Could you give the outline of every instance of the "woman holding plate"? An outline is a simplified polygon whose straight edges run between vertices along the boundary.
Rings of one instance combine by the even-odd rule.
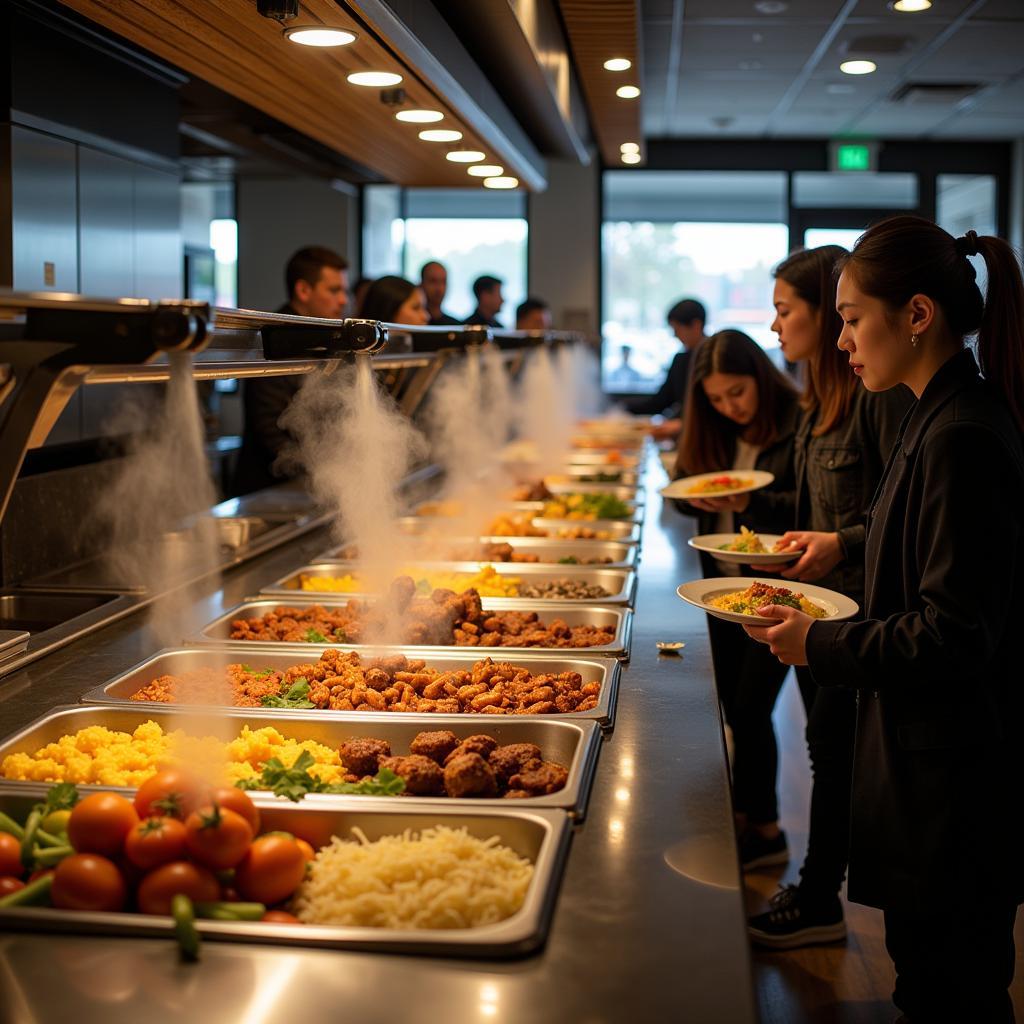
[[[865,516],[913,396],[905,387],[874,395],[862,389],[836,345],[843,323],[835,309],[835,266],[848,253],[840,246],[825,246],[792,254],[775,271],[773,330],[787,359],[805,366],[804,412],[795,439],[795,504],[790,521],[803,528],[785,533],[783,540],[804,553],[780,574],[790,580],[812,583],[842,593],[863,606]],[[798,886],[785,886],[772,898],[770,910],[749,920],[751,937],[762,946],[786,948],[845,938],[846,928],[839,894],[847,868],[855,706],[852,692],[817,686],[805,669],[796,673],[807,714],[806,736],[813,777],[807,851]]]
[[[842,264],[836,304],[845,324],[838,345],[868,392],[882,392],[905,384],[918,399],[903,426],[871,507],[866,548],[866,619],[842,624],[817,621],[794,609],[776,606],[761,612],[782,621],[771,627],[746,627],[785,664],[806,665],[819,686],[858,694],[848,896],[884,910],[887,946],[898,973],[893,999],[910,1021],[1012,1021],[1008,992],[1014,966],[1013,922],[1024,892],[1020,802],[1024,772],[1019,735],[1024,705],[1015,612],[1024,605],[1024,285],[1017,257],[1005,241],[971,232],[957,239],[920,217],[898,217],[869,228]],[[971,255],[981,255],[988,273],[987,302],[977,286]],[[984,555],[979,546],[980,526],[995,555]],[[977,331],[976,357],[963,340]]]
[[[707,339],[694,353],[675,478],[730,469],[739,475],[755,470],[774,474],[772,485],[742,496],[742,515],[734,514],[739,498],[689,498],[676,506],[686,514],[699,513],[699,532],[736,534],[741,525],[756,531],[780,533],[792,522],[793,487],[793,440],[800,415],[798,390],[786,375],[777,369],[757,342],[738,330],[724,330]],[[746,868],[778,863],[787,859],[785,837],[778,828],[777,770],[778,752],[771,712],[787,672],[763,647],[748,641],[737,628],[709,616],[709,632],[717,686],[724,713],[733,735],[733,799],[742,860]],[[706,578],[735,572],[737,566],[715,561],[711,554],[700,554]]]

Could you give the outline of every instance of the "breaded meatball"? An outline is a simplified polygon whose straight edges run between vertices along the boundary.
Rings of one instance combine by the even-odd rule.
[[[338,752],[342,761],[351,773],[360,777],[375,775],[379,769],[380,759],[391,756],[390,744],[386,741],[372,738],[356,738],[345,742],[339,745]]]
[[[522,790],[534,796],[546,795],[562,790],[568,779],[568,770],[563,766],[554,762],[538,761],[530,761],[516,774],[511,777],[509,784],[511,790]]]
[[[495,773],[499,785],[503,788],[507,787],[512,776],[520,772],[527,763],[533,760],[542,760],[542,752],[536,744],[530,743],[519,743],[499,746],[489,755],[488,762]]]
[[[412,754],[428,757],[439,765],[443,765],[448,755],[459,746],[459,741],[455,734],[447,729],[437,731],[427,731],[417,734],[410,743],[410,750]]]
[[[446,765],[443,775],[445,789],[449,796],[454,798],[467,797],[497,797],[497,785],[494,773],[483,757],[476,753],[466,753],[450,759]]]
[[[448,754],[445,761],[446,765],[452,761],[455,757],[467,754],[474,753],[480,755],[485,761],[498,745],[496,740],[489,736],[480,734],[468,737],[459,743],[458,747]]]
[[[380,762],[380,767],[389,769],[405,781],[405,791],[412,796],[426,796],[445,795],[444,777],[441,767],[434,761],[422,755],[414,754],[406,756],[383,757]]]

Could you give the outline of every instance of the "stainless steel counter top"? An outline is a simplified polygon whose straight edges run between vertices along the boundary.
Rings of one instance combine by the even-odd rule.
[[[631,659],[623,674],[615,729],[603,742],[586,823],[575,832],[548,943],[540,953],[513,962],[472,961],[206,943],[199,965],[179,965],[171,942],[8,933],[0,937],[0,1019],[11,1024],[49,1024],[59,1022],[118,1024],[261,1024],[282,1019],[435,1024],[439,1021],[574,1024],[631,1021],[743,1024],[756,1019],[722,738],[704,619],[675,596],[675,585],[698,574],[696,560],[685,546],[687,522],[673,510],[663,510],[656,489],[661,472],[652,465]],[[170,642],[140,611],[0,680],[0,735],[6,735],[55,705],[70,702]],[[273,579],[321,552],[328,541],[322,529],[230,572],[187,612],[192,631]],[[657,654],[655,640],[686,640],[682,658]]]

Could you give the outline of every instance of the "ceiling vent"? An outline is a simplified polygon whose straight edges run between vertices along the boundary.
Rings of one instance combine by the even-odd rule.
[[[878,34],[859,36],[845,41],[840,48],[844,54],[863,54],[892,56],[909,52],[914,47],[914,41],[910,36]]]
[[[926,82],[907,82],[892,94],[891,101],[897,103],[920,105],[924,104],[935,105],[944,105],[955,104],[975,94],[981,87],[980,83],[948,83]]]

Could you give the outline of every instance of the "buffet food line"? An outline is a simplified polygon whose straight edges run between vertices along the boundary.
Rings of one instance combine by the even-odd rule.
[[[177,647],[156,650],[154,623],[125,618],[7,676],[0,687],[0,828],[18,838],[22,884],[0,899],[0,972],[13,1019],[91,1018],[250,1021],[344,1005],[346,1016],[414,1021],[450,1014],[469,1019],[614,1020],[630,1017],[755,1020],[722,738],[703,621],[671,593],[686,573],[656,512],[655,459],[639,432],[592,425],[565,455],[564,472],[536,480],[442,559],[408,564],[389,589],[387,605],[400,614],[404,636],[394,648],[371,642],[384,599],[362,579],[358,553],[326,544],[326,530],[315,530],[213,582],[186,612],[192,627]],[[201,794],[181,815],[185,837],[168,861],[146,860],[131,845],[158,830],[142,792],[160,782],[168,759],[220,767],[237,796]],[[413,506],[399,529],[424,538],[452,509],[436,503]],[[189,898],[160,899],[173,872],[190,874]],[[684,658],[659,655],[654,641],[686,639]],[[91,779],[69,797],[65,778]],[[304,842],[303,870],[294,874],[295,849]]]

